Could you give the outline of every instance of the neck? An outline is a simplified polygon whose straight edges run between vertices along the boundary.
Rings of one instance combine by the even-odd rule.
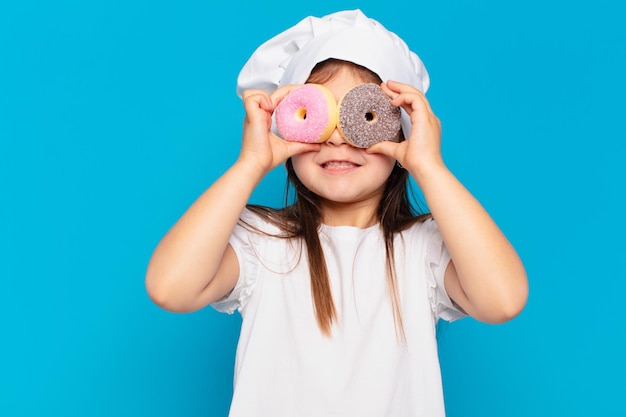
[[[377,206],[370,203],[357,203],[345,204],[333,202],[325,202],[322,207],[322,222],[329,226],[350,226],[364,229],[374,225],[379,222],[377,215]]]

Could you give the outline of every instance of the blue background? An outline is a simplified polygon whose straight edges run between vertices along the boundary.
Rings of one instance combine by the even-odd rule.
[[[207,309],[189,315],[160,311],[146,296],[143,281],[147,262],[159,239],[192,202],[238,156],[243,110],[234,90],[237,73],[254,49],[263,41],[305,17],[358,7],[399,35],[422,57],[433,79],[428,96],[443,125],[443,152],[450,168],[484,204],[520,252],[529,273],[531,292],[526,310],[512,322],[494,327],[468,319],[440,327],[440,347],[448,416],[625,416],[625,323],[624,213],[621,195],[624,189],[626,38],[624,3],[618,0],[505,2],[493,0],[424,2],[334,1],[332,7],[309,2],[161,1],[24,1],[0,5],[0,416],[226,416],[231,393],[233,361],[240,319]],[[281,167],[267,177],[252,196],[255,203],[280,205],[285,178]]]

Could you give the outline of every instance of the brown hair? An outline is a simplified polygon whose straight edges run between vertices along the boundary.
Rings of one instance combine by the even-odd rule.
[[[302,184],[295,173],[291,159],[286,162],[288,178],[284,209],[276,209],[255,205],[248,205],[249,209],[280,228],[283,232],[279,237],[302,240],[306,246],[310,272],[310,280],[317,322],[323,334],[330,336],[333,323],[338,319],[333,300],[327,268],[318,233],[322,218],[321,213],[320,197],[309,190]],[[387,285],[392,304],[393,314],[396,327],[396,335],[404,340],[404,334],[394,261],[394,236],[415,223],[423,220],[430,216],[423,212],[417,203],[415,208],[411,202],[409,193],[410,185],[408,171],[396,164],[387,180],[377,211],[377,216],[385,241]],[[380,83],[381,79],[376,74],[364,67],[345,61],[330,59],[316,64],[307,82],[313,83],[326,83],[341,69],[348,68],[356,78],[366,82]],[[290,202],[292,190],[295,194],[294,199]]]

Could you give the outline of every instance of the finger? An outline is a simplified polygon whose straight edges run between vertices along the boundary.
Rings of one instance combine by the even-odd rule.
[[[272,105],[268,94],[264,92],[254,92],[256,93],[248,92],[244,98],[243,103],[246,115],[244,120],[250,123],[259,124],[265,128],[263,129],[269,129],[271,122]]]
[[[366,153],[371,154],[382,154],[397,159],[396,156],[398,149],[399,143],[394,142],[390,141],[382,141],[373,145],[366,149]]]
[[[272,93],[270,97],[274,106],[275,106],[286,97],[289,93],[303,85],[301,84],[288,84],[277,89]]]
[[[386,95],[392,99],[398,96],[399,92],[398,90],[393,89],[389,86],[389,82],[384,82],[380,84],[381,88]]]
[[[246,108],[246,110],[252,109],[246,105],[253,102],[252,106],[256,106],[262,109],[267,112],[272,113],[274,110],[277,103],[272,97],[269,93],[264,90],[256,89],[249,90],[245,90],[242,94],[243,101]]]
[[[418,89],[410,85],[391,80],[390,80],[385,83],[381,83],[381,87],[386,94],[391,98],[392,105],[401,107],[410,115],[417,110],[421,110],[427,113],[434,114],[430,105],[424,94]]]
[[[303,153],[312,152],[319,152],[322,146],[318,143],[314,143],[292,142],[287,142],[286,140],[288,157]]]
[[[242,94],[242,98],[244,101],[249,98],[255,96],[262,96],[269,97],[269,95],[266,91],[258,89],[247,89],[249,90],[244,90]]]
[[[412,85],[392,80],[389,80],[381,86],[385,91],[385,89],[392,93],[392,95],[397,95],[403,93],[414,93],[423,94],[422,91]]]
[[[280,143],[274,143],[273,146],[274,151],[273,154],[274,155],[273,168],[285,162],[289,158],[295,155],[310,152],[319,152],[321,145],[319,144],[313,144],[297,142],[288,142],[274,136],[273,141],[280,141]]]
[[[428,101],[423,94],[411,92],[412,93],[401,93],[391,100],[392,105],[399,106],[403,108],[409,115],[412,119],[414,116],[414,112],[425,117],[436,117]]]
[[[269,96],[265,91],[259,90],[246,90],[242,95],[244,107],[247,111],[256,108],[262,108],[266,110],[264,107],[271,106],[271,100]]]
[[[419,89],[411,85],[391,80],[389,80],[384,87],[390,94],[393,99],[403,95],[407,95],[413,98],[417,97],[421,100],[427,104],[427,108],[430,109],[430,104],[427,99],[424,93]]]

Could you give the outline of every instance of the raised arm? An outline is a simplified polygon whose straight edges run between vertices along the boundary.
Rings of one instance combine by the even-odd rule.
[[[156,304],[170,311],[185,312],[197,310],[229,293],[233,289],[239,274],[239,267],[235,254],[228,241],[251,194],[265,174],[294,154],[318,149],[319,145],[285,142],[270,132],[271,115],[276,105],[293,87],[283,87],[271,95],[257,90],[244,92],[244,106],[246,111],[241,152],[236,162],[213,184],[202,194],[166,234],[155,249],[148,266],[146,277],[146,287],[149,295]]]
[[[392,98],[393,103],[402,107],[410,114],[413,128],[409,139],[399,144],[388,142],[374,146],[368,151],[384,153],[397,159],[411,174],[424,194],[426,200],[452,258],[445,275],[445,286],[449,296],[469,314],[478,320],[491,323],[502,323],[514,317],[524,308],[528,294],[528,284],[524,266],[513,247],[483,207],[446,167],[441,156],[440,146],[441,130],[439,121],[432,111],[428,102],[421,92],[410,86],[395,82],[388,82],[382,86]]]

